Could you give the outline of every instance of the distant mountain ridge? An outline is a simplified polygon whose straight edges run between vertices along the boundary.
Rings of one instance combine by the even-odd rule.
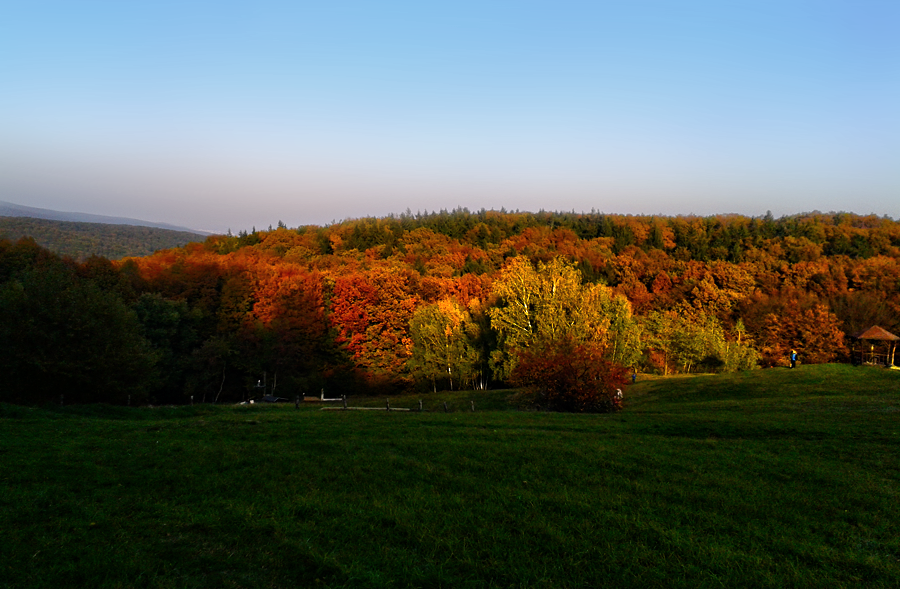
[[[192,233],[201,236],[206,236],[212,234],[208,232],[164,223],[153,222],[130,218],[116,217],[84,213],[55,211],[55,210],[32,207],[0,201],[0,217],[25,217],[48,220],[85,223],[96,223],[118,225],[126,225],[157,228],[175,231]]]
[[[113,259],[149,255],[159,250],[181,247],[189,243],[203,241],[205,237],[194,232],[178,231],[156,227],[120,224],[63,221],[25,217],[0,216],[0,238],[14,242],[23,237],[33,238],[38,244],[60,255],[69,256],[80,261],[95,255]]]

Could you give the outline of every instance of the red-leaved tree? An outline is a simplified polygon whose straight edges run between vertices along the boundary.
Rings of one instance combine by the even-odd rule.
[[[538,347],[519,351],[519,358],[510,378],[511,384],[524,389],[520,396],[527,405],[538,409],[571,412],[612,412],[620,410],[623,404],[616,391],[625,385],[627,369],[604,359],[603,349],[599,346],[566,338]]]

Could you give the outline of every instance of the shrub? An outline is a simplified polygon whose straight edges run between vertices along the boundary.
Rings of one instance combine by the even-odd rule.
[[[513,385],[524,389],[519,398],[524,405],[537,409],[572,412],[612,412],[621,409],[621,400],[617,396],[617,390],[625,385],[627,369],[603,358],[603,349],[595,345],[577,342],[571,339],[565,339],[542,346],[519,352],[518,361],[512,373],[510,380]]]

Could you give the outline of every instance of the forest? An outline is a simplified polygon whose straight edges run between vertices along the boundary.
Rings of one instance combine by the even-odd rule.
[[[456,210],[345,220],[326,226],[285,227],[223,235],[145,256],[111,260],[96,255],[80,261],[52,253],[29,238],[0,241],[0,401],[34,404],[53,401],[163,404],[236,402],[266,393],[284,397],[445,390],[495,388],[515,382],[518,363],[560,350],[589,351],[593,361],[640,373],[726,372],[785,365],[793,348],[805,364],[848,360],[848,335],[874,325],[900,333],[900,223],[886,217],[820,212],[789,216],[630,216],[593,213],[480,211]]]
[[[183,246],[204,237],[198,233],[143,226],[90,222],[63,221],[19,216],[14,217],[0,216],[0,237],[13,241],[23,237],[31,237],[37,243],[55,253],[82,261],[93,255],[114,259],[130,256],[150,255],[157,250]]]

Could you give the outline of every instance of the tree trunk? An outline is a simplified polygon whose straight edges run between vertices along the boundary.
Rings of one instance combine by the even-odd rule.
[[[222,381],[221,381],[219,390],[215,398],[214,403],[215,404],[217,404],[224,385],[226,374],[227,362],[223,364],[223,368]]]

